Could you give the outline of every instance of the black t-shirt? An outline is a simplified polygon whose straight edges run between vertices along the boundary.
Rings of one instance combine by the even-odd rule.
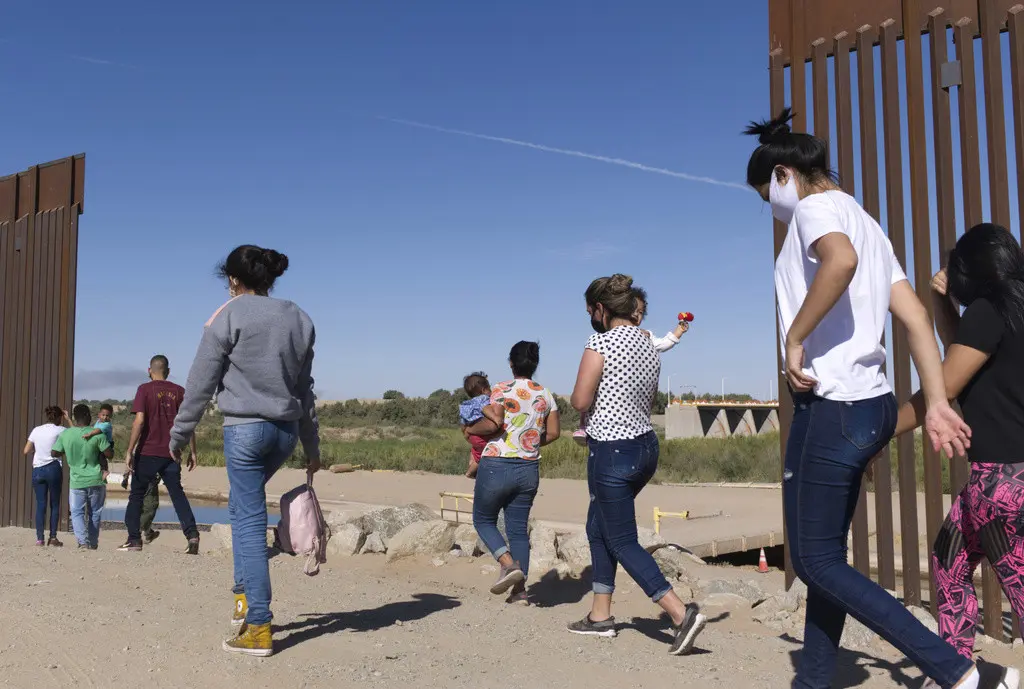
[[[1015,463],[1024,461],[1024,333],[1010,331],[1003,318],[987,299],[977,299],[965,310],[956,335],[955,343],[989,354],[990,358],[968,384],[958,398],[965,420],[972,430],[969,458],[971,462],[992,463]]]

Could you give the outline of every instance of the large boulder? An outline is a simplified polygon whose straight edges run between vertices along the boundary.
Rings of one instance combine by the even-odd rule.
[[[691,562],[687,555],[682,551],[669,547],[662,547],[653,552],[653,556],[655,561],[659,566],[664,576],[671,582],[680,581],[689,584],[695,583],[686,568]]]
[[[535,525],[530,534],[530,541],[531,551],[529,568],[531,572],[542,575],[558,565],[557,534],[553,529],[545,525]]]
[[[368,535],[367,536],[360,550],[360,554],[384,554],[387,550],[385,545],[379,534],[375,532]]]
[[[395,507],[388,507],[375,510],[352,520],[365,534],[377,533],[386,547],[391,538],[408,526],[413,523],[437,520],[437,516],[433,510],[423,504],[416,503],[408,505]]]
[[[592,564],[588,538],[586,532],[579,532],[560,536],[557,540],[557,554],[571,569],[575,573],[579,573]]]
[[[747,600],[751,606],[755,606],[766,600],[767,596],[757,583],[745,580],[714,580],[704,584],[701,588],[703,596],[710,596],[716,594],[732,594],[737,595]]]
[[[350,556],[358,553],[366,540],[366,535],[358,525],[353,523],[350,523],[339,526],[332,530],[332,535],[327,545],[327,553],[342,556]]]
[[[454,535],[454,546],[460,551],[462,556],[476,556],[483,552],[478,546],[478,536],[476,531],[472,524],[457,524]]]
[[[419,554],[438,555],[446,555],[454,546],[455,525],[443,520],[417,521],[407,526],[393,536],[387,544],[387,553],[386,557],[388,562],[401,558]]]
[[[218,547],[227,550],[232,550],[232,535],[231,526],[227,524],[212,524],[209,534],[210,540]]]
[[[638,527],[638,541],[643,548],[649,552],[654,552],[666,545],[666,541],[658,534],[654,530],[643,527]]]

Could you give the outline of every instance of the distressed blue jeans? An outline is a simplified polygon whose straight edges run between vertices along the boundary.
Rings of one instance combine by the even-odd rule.
[[[657,602],[672,589],[652,555],[639,544],[635,508],[635,498],[656,473],[660,449],[657,435],[652,431],[633,439],[606,441],[589,440],[588,479],[590,502],[586,527],[591,552],[593,592],[599,594],[613,594],[617,564],[621,564],[626,571],[653,601]]]
[[[80,489],[71,489],[69,497],[72,527],[78,544],[95,548],[98,544],[102,512],[106,495],[106,485],[101,485]]]
[[[267,527],[268,521],[265,485],[292,454],[297,444],[298,422],[259,421],[252,423],[224,427],[224,449],[229,485],[229,516],[232,532],[232,548],[234,572],[234,594],[245,594],[248,608],[246,623],[253,625],[269,624],[273,618],[270,608],[272,594],[267,547]]]
[[[847,563],[847,539],[864,472],[869,461],[886,446],[895,430],[897,407],[892,394],[854,402],[829,401],[807,393],[794,395],[794,415],[786,450],[783,489],[787,533],[786,543],[796,574],[808,587],[804,645],[793,686],[805,689],[824,689],[832,685],[841,635],[848,613],[890,643],[943,688],[953,687],[971,668],[971,662],[918,621],[899,601]]]
[[[539,486],[539,461],[517,458],[482,457],[474,485],[473,522],[480,538],[496,559],[509,552],[513,560],[518,563],[524,575],[528,576],[530,560],[530,544],[528,532],[529,515]],[[505,512],[505,522],[508,545],[496,525],[500,510]]]

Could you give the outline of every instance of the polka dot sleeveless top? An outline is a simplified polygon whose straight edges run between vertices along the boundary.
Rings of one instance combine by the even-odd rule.
[[[604,359],[603,373],[587,423],[587,434],[596,441],[633,439],[653,430],[650,419],[651,409],[657,391],[661,366],[660,357],[651,340],[640,328],[632,326],[620,326],[605,333],[595,334],[588,340],[586,347],[602,355]]]

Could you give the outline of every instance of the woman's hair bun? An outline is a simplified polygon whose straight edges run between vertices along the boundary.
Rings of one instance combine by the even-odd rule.
[[[795,116],[790,108],[786,106],[775,119],[758,122],[751,122],[744,132],[746,135],[757,136],[760,144],[765,145],[778,143],[790,135],[791,131],[789,123]]]
[[[263,254],[268,273],[275,278],[280,277],[287,270],[289,263],[288,257],[272,249],[264,249]]]
[[[609,278],[607,285],[608,289],[613,291],[626,290],[631,289],[633,284],[633,278],[630,276],[622,274],[615,274]]]

